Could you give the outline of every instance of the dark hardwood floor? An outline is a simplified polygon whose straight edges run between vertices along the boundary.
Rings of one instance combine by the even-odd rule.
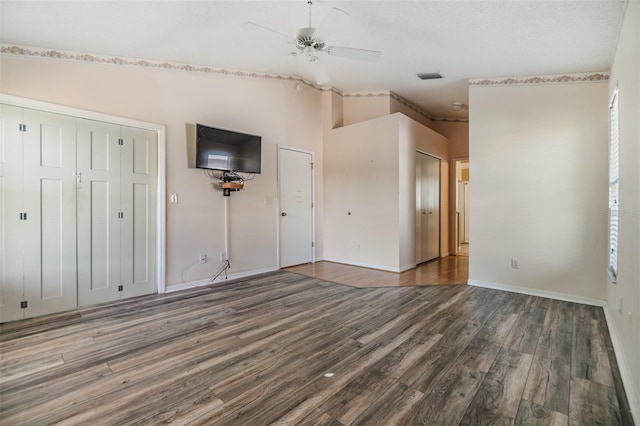
[[[164,295],[142,297],[133,300],[0,325],[0,422],[3,426],[22,424],[155,424],[171,422],[200,425],[348,425],[478,425],[482,424],[551,425],[628,425],[632,423],[601,308],[461,285],[381,288],[354,288],[288,272],[280,272]]]

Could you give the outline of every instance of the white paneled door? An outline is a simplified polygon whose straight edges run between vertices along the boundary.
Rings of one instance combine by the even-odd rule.
[[[123,298],[138,296],[155,292],[156,286],[156,205],[157,159],[157,132],[129,127],[122,127],[121,166],[121,282],[123,286]]]
[[[280,267],[284,267],[313,262],[313,157],[311,153],[288,148],[280,147],[278,169],[280,209],[279,216],[280,222],[279,226],[280,234]]]
[[[79,305],[83,306],[155,292],[156,226],[155,218],[157,167],[157,136],[153,131],[83,120],[78,124],[78,166],[82,173],[78,188],[78,267]]]
[[[21,224],[19,220],[23,204],[23,192],[22,133],[17,130],[22,123],[22,110],[13,106],[0,105],[0,235],[0,322],[23,317],[23,311],[20,303],[23,299],[23,256],[21,247],[22,235]]]
[[[1,152],[4,151],[2,187],[2,254],[3,272],[1,292],[4,306],[0,312],[0,321],[36,316],[71,309],[77,306],[76,257],[76,196],[74,171],[75,163],[75,120],[71,117],[2,105],[3,125]]]
[[[416,263],[420,263],[432,260],[440,257],[440,159],[417,151],[416,158]]]
[[[119,214],[120,210],[120,126],[107,123],[98,123],[88,120],[78,120],[78,168],[82,172],[77,186],[78,196],[78,300],[80,307],[120,299],[120,244],[121,234]]]

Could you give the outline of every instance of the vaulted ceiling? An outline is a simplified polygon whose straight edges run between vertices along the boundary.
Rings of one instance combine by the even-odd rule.
[[[466,118],[469,110],[452,111],[451,102],[468,103],[468,79],[480,78],[594,72],[607,72],[610,68],[625,5],[623,0],[570,1],[566,0],[533,1],[314,1],[311,12],[311,25],[316,28],[334,6],[349,14],[326,37],[327,44],[377,50],[383,53],[376,64],[321,54],[321,60],[331,79],[330,85],[343,92],[370,92],[391,91],[411,102],[433,117]],[[294,37],[298,29],[309,25],[309,7],[306,0],[274,1],[23,1],[3,0],[0,4],[1,19],[0,39],[2,43],[122,57],[175,62],[237,70],[296,75],[313,82],[313,75],[304,57],[287,56],[293,49],[286,39],[268,31],[250,31],[241,24],[250,21]],[[420,80],[415,74],[437,72],[445,77],[438,80]]]

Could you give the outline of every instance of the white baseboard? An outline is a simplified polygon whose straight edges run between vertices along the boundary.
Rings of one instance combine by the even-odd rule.
[[[468,285],[498,290],[518,293],[535,296],[553,299],[570,302],[602,307],[606,305],[606,301],[604,300],[594,299],[573,295],[537,289],[502,284],[475,280],[468,280]]]
[[[630,366],[627,360],[620,341],[612,315],[609,310],[610,306],[605,306],[604,311],[609,332],[612,342],[621,377],[632,415],[636,424],[640,425],[640,393],[637,388],[632,376]]]
[[[321,257],[314,260],[314,264],[316,262],[324,261],[344,264],[348,264],[354,266],[360,266],[369,268],[374,269],[381,269],[386,271],[395,272],[403,272],[417,267],[416,263],[412,264],[406,265],[398,269],[398,270],[390,268],[378,266],[379,265],[374,265],[362,264],[352,263],[345,261],[329,259]]]
[[[331,258],[323,258],[324,261],[337,263],[374,269],[392,272],[401,272],[399,268],[395,268],[386,266],[357,262],[347,261],[339,259]]]
[[[209,278],[196,281],[192,281],[187,283],[180,283],[171,285],[166,288],[165,293],[169,293],[203,286],[215,283],[224,282],[224,281],[248,277],[278,270],[280,269],[276,266],[275,266],[252,270],[231,274],[228,275],[226,280],[224,274],[218,277],[215,281],[211,282]]]
[[[417,267],[417,266],[415,263],[413,264],[406,265],[400,268],[399,272],[403,272]]]

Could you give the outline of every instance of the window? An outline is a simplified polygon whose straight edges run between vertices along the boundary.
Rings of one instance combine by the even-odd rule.
[[[610,252],[609,257],[609,267],[608,269],[611,282],[616,284],[618,267],[618,235],[619,213],[619,118],[618,95],[618,89],[616,86],[610,105],[610,132],[609,155],[609,248]]]

